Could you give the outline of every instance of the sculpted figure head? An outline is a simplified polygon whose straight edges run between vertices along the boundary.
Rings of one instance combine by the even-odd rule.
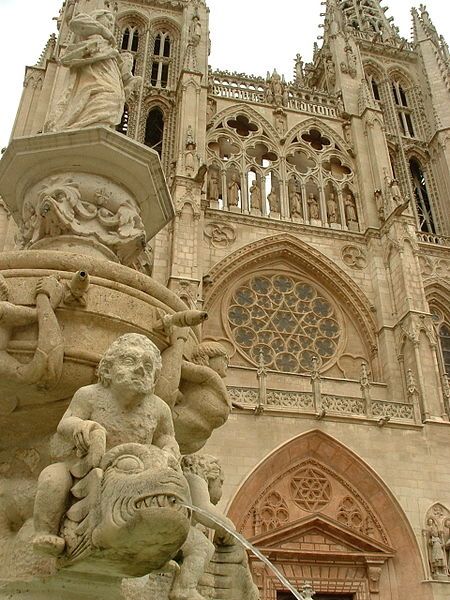
[[[155,446],[146,446],[134,443],[119,445],[104,455],[99,469],[94,470],[81,483],[88,494],[70,508],[62,529],[66,542],[66,554],[69,562],[86,558],[93,553],[105,557],[105,569],[110,562],[114,569],[131,576],[141,576],[164,565],[184,543],[190,527],[189,511],[181,505],[190,500],[188,483],[180,470],[172,468],[169,464],[167,454]],[[87,513],[82,507],[89,505],[95,507]],[[80,531],[86,532],[80,536]]]
[[[222,469],[218,461],[218,459],[210,455],[200,455],[194,454],[185,456],[182,459],[181,464],[183,472],[199,476],[207,482],[211,503],[215,505],[220,501],[222,494],[222,488],[224,479]]]
[[[147,394],[153,392],[156,380],[161,370],[161,358],[159,350],[153,342],[143,335],[133,333],[122,335],[107,349],[100,362],[98,368],[98,377],[101,384],[105,387],[110,387],[118,391],[121,389],[138,393]]]
[[[219,342],[204,342],[199,344],[195,350],[192,357],[192,362],[199,365],[208,366],[218,373],[222,378],[226,377],[227,368],[229,363],[229,358],[226,349]]]

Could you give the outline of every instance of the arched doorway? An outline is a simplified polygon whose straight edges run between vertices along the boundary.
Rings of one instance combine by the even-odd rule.
[[[249,476],[232,500],[228,513],[240,532],[265,553],[298,589],[306,582],[311,582],[316,592],[315,600],[398,600],[402,598],[430,598],[430,592],[420,586],[425,574],[417,541],[406,517],[389,489],[364,461],[335,439],[320,431],[314,429],[291,440],[267,457]],[[262,563],[252,558],[251,565],[255,580],[261,591],[261,600],[291,600],[288,593]]]

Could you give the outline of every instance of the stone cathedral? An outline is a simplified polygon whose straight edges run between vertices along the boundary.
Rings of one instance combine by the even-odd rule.
[[[283,75],[269,67],[266,76],[214,70],[208,64],[210,45],[209,8],[203,0],[65,0],[57,19],[58,35],[52,35],[36,65],[27,68],[12,139],[0,166],[0,407],[0,540],[2,563],[15,562],[25,571],[33,551],[19,551],[17,537],[25,536],[26,512],[19,500],[52,460],[45,445],[74,395],[81,386],[95,383],[95,368],[109,344],[123,334],[147,334],[163,354],[163,369],[155,391],[171,406],[180,454],[192,456],[202,448],[221,463],[224,481],[220,510],[305,598],[320,600],[449,600],[450,587],[450,50],[424,5],[412,9],[412,40],[404,39],[379,0],[326,0],[322,41],[314,47],[312,63],[293,56],[293,74]],[[143,551],[144,541],[136,534],[135,544],[157,571],[136,585],[122,584],[122,597],[137,600],[291,600],[296,597],[265,563],[252,554],[240,559],[240,576],[230,576],[224,550],[217,549],[208,571],[190,590],[170,591],[170,571]],[[95,103],[97,81],[68,80],[77,60],[92,61],[104,44],[104,63],[117,52],[127,99],[112,127],[89,128],[90,111],[83,111],[86,129],[80,128],[81,100]],[[107,454],[91,473],[115,471],[114,478],[164,459],[143,450],[138,457],[107,445]],[[73,523],[86,532],[85,478],[72,489],[72,498],[85,498],[68,510],[64,527],[67,553],[85,557],[88,542],[73,541]],[[9,575],[0,569],[0,598],[92,598],[85,594],[57,596],[50,583],[46,591],[1,591]],[[86,15],[107,13],[115,20],[102,22],[100,34],[87,33]],[[178,377],[173,392],[190,401],[169,400],[168,381]],[[119,574],[142,577],[148,570],[127,566]],[[87,435],[81,427],[75,436],[79,457]],[[141,422],[128,420],[139,434],[129,439],[142,444]],[[231,411],[224,417],[216,407],[227,396]],[[63,104],[72,93],[76,99],[68,116]],[[96,537],[123,546],[97,527]],[[87,472],[78,464],[69,477],[80,478]],[[148,194],[157,199],[151,212],[144,205]],[[151,501],[165,511],[162,492]],[[95,125],[108,125],[110,112],[99,118]],[[178,532],[186,526],[179,511]],[[248,571],[254,583],[241,584]],[[165,364],[169,350],[178,356]],[[56,285],[65,288],[57,301]]]

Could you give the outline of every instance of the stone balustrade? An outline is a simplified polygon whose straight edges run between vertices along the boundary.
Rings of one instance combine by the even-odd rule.
[[[262,78],[214,72],[211,76],[212,88],[212,95],[224,98],[260,104],[268,103],[266,96],[267,82]],[[329,95],[316,91],[318,90],[300,89],[288,84],[288,96],[285,108],[296,111],[333,118],[338,118],[338,111],[335,105],[335,101]]]
[[[434,244],[442,246],[450,247],[450,237],[448,236],[440,235],[431,233],[423,232],[416,232],[417,238],[420,243]]]

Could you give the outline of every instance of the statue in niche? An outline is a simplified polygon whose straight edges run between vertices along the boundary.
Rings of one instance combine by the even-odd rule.
[[[376,189],[374,192],[374,197],[378,212],[379,217],[382,222],[385,220],[385,212],[384,199],[382,191],[380,189]]]
[[[257,181],[254,180],[251,185],[249,192],[250,192],[250,200],[251,208],[261,211],[262,209],[262,200],[261,191]]]
[[[280,213],[280,204],[279,191],[279,187],[273,184],[270,192],[267,197],[268,203],[269,201],[270,212],[273,213]]]
[[[307,201],[309,212],[309,218],[313,220],[320,220],[320,211],[319,204],[317,199],[313,193],[310,193],[308,197]]]
[[[70,20],[69,27],[76,37],[76,41],[69,45],[66,52],[61,59],[61,64],[70,69],[70,78],[67,89],[44,128],[45,131],[58,131],[102,125],[113,128],[120,123],[126,99],[126,87],[129,93],[134,87],[136,80],[131,72],[130,57],[120,58],[116,45],[114,33],[115,17],[109,10],[94,10],[91,14],[79,13]]]
[[[427,531],[429,551],[429,557],[432,575],[434,576],[445,575],[447,574],[447,563],[442,536],[442,532],[439,531],[438,526],[434,518],[430,517],[427,521]]]
[[[275,127],[277,131],[280,136],[284,136],[284,135],[286,131],[286,122],[285,113],[280,111],[279,113],[277,110],[277,113],[275,117]]]
[[[175,576],[171,591],[169,595],[170,600],[205,600],[197,589],[199,582],[215,552],[215,544],[221,546],[232,546],[234,542],[233,537],[222,527],[203,514],[194,512],[192,523],[187,539],[181,550],[182,557],[179,571]],[[208,455],[189,455],[183,457],[181,464],[184,475],[188,481],[193,506],[203,509],[220,520],[234,530],[234,525],[216,506],[222,495],[223,475],[222,470],[216,458]],[[214,545],[197,525],[203,526],[215,532]]]
[[[238,173],[233,172],[230,180],[228,184],[228,197],[227,195],[228,206],[233,207],[237,207],[239,202],[240,186]]]
[[[61,301],[64,293],[63,287],[54,276],[45,277],[38,282],[35,292],[36,300],[35,308],[13,304],[9,300],[9,290],[5,279],[0,273],[0,380],[7,389],[9,382],[30,385],[36,385],[45,389],[51,389],[56,386],[60,379],[62,371],[64,351],[62,333],[54,311]],[[35,323],[38,325],[38,335],[36,351],[30,362],[22,363],[8,353],[7,349],[14,329]]]
[[[216,170],[212,169],[210,172],[208,184],[208,199],[211,201],[218,202],[220,194],[219,181],[219,174]]]
[[[145,336],[138,334],[125,334],[118,338],[105,352],[99,364],[98,371],[99,382],[81,388],[76,392],[58,426],[55,446],[59,448],[62,460],[47,467],[39,477],[34,509],[35,536],[33,542],[35,549],[49,554],[58,555],[64,551],[66,541],[60,531],[60,524],[67,507],[67,500],[75,478],[82,478],[99,465],[106,450],[128,443],[135,443],[160,448],[167,457],[169,466],[176,468],[180,457],[179,448],[175,438],[171,412],[166,403],[154,394],[155,381],[161,369],[161,358],[158,348]]]
[[[325,66],[328,91],[328,92],[332,92],[334,88],[336,81],[336,73],[335,66],[333,60],[331,56],[329,56],[326,61]]]
[[[301,189],[299,181],[295,178],[291,178],[289,182],[288,188],[289,198],[290,211],[291,217],[303,217],[302,202]]]
[[[351,194],[346,194],[344,202],[345,213],[347,224],[355,222],[356,224],[358,220],[356,212],[355,202]]]
[[[327,215],[329,223],[338,223],[338,203],[334,192],[330,192],[330,193],[326,201],[327,211]]]
[[[403,204],[403,200],[401,191],[399,185],[398,180],[394,178],[393,180],[392,178],[389,184],[391,196],[391,197],[395,207],[395,205]]]

